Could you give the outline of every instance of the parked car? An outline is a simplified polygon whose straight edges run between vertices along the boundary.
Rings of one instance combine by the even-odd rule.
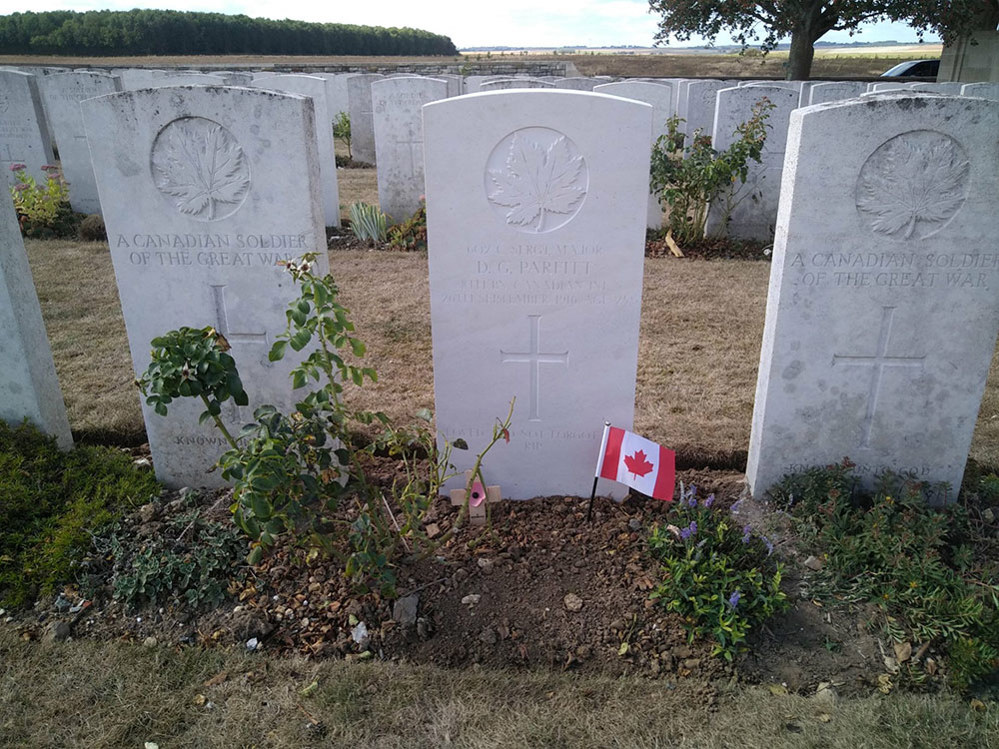
[[[936,78],[939,70],[940,59],[930,59],[928,60],[913,60],[900,63],[882,74],[881,77],[929,77]]]

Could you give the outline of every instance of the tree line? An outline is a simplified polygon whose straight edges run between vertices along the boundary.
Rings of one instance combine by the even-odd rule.
[[[457,55],[457,50],[449,37],[411,28],[393,28],[255,18],[244,15],[135,9],[128,11],[98,11],[82,12],[64,11],[15,13],[0,17],[0,53],[98,56],[228,54],[292,55]]]

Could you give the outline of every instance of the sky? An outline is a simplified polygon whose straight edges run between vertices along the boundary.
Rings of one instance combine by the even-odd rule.
[[[133,0],[0,0],[0,14],[22,11],[69,10],[81,11],[102,9],[127,10],[135,7],[245,14],[250,16],[380,26],[409,26],[448,36],[459,48],[485,46],[652,46],[657,28],[656,17],[648,13],[648,0],[502,0],[488,4],[457,0],[284,0],[164,0],[149,3]],[[832,42],[896,40],[902,42],[916,42],[916,32],[904,24],[883,23],[861,27],[861,33],[851,38],[846,32],[830,32],[822,40]],[[730,44],[732,39],[723,34],[716,40],[716,44]],[[927,36],[926,41],[939,41],[936,37]],[[689,45],[701,40],[677,44]]]

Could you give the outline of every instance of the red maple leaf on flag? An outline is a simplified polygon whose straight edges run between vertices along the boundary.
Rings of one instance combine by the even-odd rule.
[[[631,456],[624,456],[624,462],[627,468],[635,477],[644,476],[651,472],[654,468],[653,464],[647,461],[647,457],[643,450],[638,450]]]

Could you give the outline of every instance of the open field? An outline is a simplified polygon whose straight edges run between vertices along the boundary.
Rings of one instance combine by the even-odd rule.
[[[607,75],[627,77],[693,77],[782,78],[787,52],[775,52],[764,57],[752,49],[746,54],[669,51],[665,49],[652,52],[573,54],[468,53],[456,58],[444,57],[347,57],[234,55],[230,56],[63,57],[51,56],[0,55],[0,63],[13,65],[182,67],[226,69],[253,66],[261,69],[276,66],[305,70],[311,67],[354,66],[359,67],[379,67],[399,65],[454,64],[469,73],[478,73],[477,66],[492,63],[515,63],[520,60],[538,61],[551,60],[573,63],[581,75]],[[866,77],[877,76],[899,62],[909,59],[940,56],[940,45],[908,45],[896,47],[850,48],[819,48],[812,69],[813,77]]]
[[[0,747],[140,747],[152,741],[166,748],[351,746],[356,747],[546,747],[742,747],[746,749],[938,747],[999,748],[999,707],[994,702],[978,711],[949,695],[893,695],[825,702],[738,685],[721,685],[718,700],[707,700],[704,686],[692,680],[671,681],[518,671],[448,670],[397,663],[347,663],[186,649],[145,648],[120,642],[100,643],[87,640],[54,645],[21,642],[0,624]]]

